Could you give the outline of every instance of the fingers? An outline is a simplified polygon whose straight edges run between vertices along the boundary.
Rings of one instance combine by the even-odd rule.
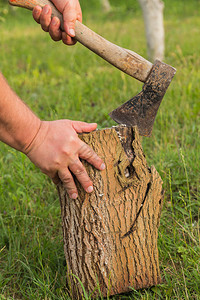
[[[36,6],[33,11],[33,16],[36,21],[36,22],[40,23],[43,30],[47,32],[49,31],[49,27],[51,20],[51,7],[49,5],[45,5],[43,9],[39,8],[39,6]]]
[[[97,123],[89,123],[78,121],[72,121],[72,125],[75,130],[77,133],[90,132],[96,129],[97,127]]]
[[[62,39],[63,43],[69,46],[76,44],[77,41],[74,39],[73,39],[68,35],[64,32],[62,32]]]
[[[39,6],[35,6],[32,13],[34,20],[38,23],[40,23],[40,17],[42,10],[43,9]]]
[[[74,174],[86,192],[91,193],[93,190],[93,186],[92,182],[87,173],[83,165],[80,161],[79,159],[75,160],[70,166],[69,164],[69,169],[64,169],[59,171],[58,174],[59,177],[67,191],[69,196],[71,199],[75,199],[78,197],[78,193],[72,174]],[[53,180],[57,185],[58,181],[56,180],[59,178],[54,178]]]
[[[60,170],[52,179],[52,180],[56,185],[61,181],[66,189],[68,194],[71,199],[75,199],[78,197],[78,193],[72,174],[76,176],[77,179],[80,183],[86,192],[91,193],[93,190],[93,186],[92,182],[87,173],[84,167],[78,158],[76,161],[72,163],[69,167],[69,169],[67,168]]]
[[[76,43],[76,40],[72,39],[75,37],[75,24],[76,20],[82,22],[82,15],[81,8],[79,2],[80,1],[67,1],[65,6],[64,7],[63,11],[64,29],[66,33],[67,34],[63,36],[63,42],[68,45],[72,45]]]
[[[66,169],[65,169],[58,171],[58,175],[63,184],[66,189],[68,194],[71,199],[76,199],[78,196],[78,192],[73,178],[71,173],[68,168]]]
[[[54,41],[58,41],[62,39],[62,33],[60,29],[60,21],[57,17],[53,17],[49,26],[49,33],[51,37]]]
[[[74,180],[73,175],[76,177],[86,192],[91,193],[93,189],[93,184],[80,160],[81,158],[87,161],[96,168],[100,170],[105,169],[105,166],[101,158],[86,144],[79,138],[76,132],[88,131],[88,132],[96,128],[96,123],[89,124],[82,122],[77,122],[69,120],[59,120],[55,121],[43,121],[40,128],[29,149],[26,154],[34,164],[40,168],[40,170],[51,178],[56,185],[61,181],[64,185],[71,199],[76,199],[78,195],[77,189]]]
[[[82,186],[87,193],[91,193],[93,190],[93,184],[85,168],[79,159],[79,158],[75,159],[71,159],[71,160],[68,166],[63,169],[60,169],[57,174],[59,175],[53,178],[53,182],[58,185],[59,181],[61,181],[66,189],[68,194],[71,199],[75,199],[78,197],[78,193],[72,174],[75,176]],[[102,160],[98,156],[87,144],[83,143],[80,149],[79,153],[79,157],[84,159],[85,160],[86,160],[95,167],[100,170],[104,170],[105,169],[105,165]]]
[[[79,2],[78,0],[74,0],[72,1],[69,0],[65,1],[56,1],[56,3],[54,3],[59,11],[63,14],[64,26],[65,32],[60,31],[60,23],[59,19],[55,17],[51,19],[51,15],[52,11],[50,6],[49,5],[45,5],[43,9],[41,7],[37,6],[33,9],[33,17],[37,23],[41,24],[42,29],[46,32],[50,32],[49,33],[51,37],[54,41],[58,41],[62,39],[63,43],[67,44],[68,45],[74,45],[76,42],[76,40],[72,38],[75,37],[75,23],[78,19],[81,23],[82,21],[82,14]]]
[[[93,190],[93,186],[92,182],[87,173],[86,170],[83,165],[78,158],[77,160],[72,163],[74,164],[69,165],[69,168],[74,175],[75,175],[77,179],[80,183],[86,192],[91,193]]]
[[[60,21],[57,17],[53,17],[51,20],[51,13],[52,11],[50,6],[49,5],[45,5],[43,9],[40,6],[36,6],[33,10],[33,17],[36,22],[40,24],[41,24],[42,29],[46,32],[50,32],[49,33],[51,37],[54,41],[58,41],[61,40],[62,36],[62,33],[60,29]]]
[[[87,161],[96,168],[100,170],[104,170],[105,169],[105,165],[102,159],[90,148],[87,144],[83,143],[82,146],[79,151],[79,157]]]
[[[65,32],[70,36],[73,37],[75,36],[75,23],[77,16],[76,10],[74,9],[70,9],[66,8],[63,13],[64,25]]]
[[[82,15],[81,8],[79,2],[80,1],[67,1],[64,7],[63,12],[64,28],[66,32],[69,36],[74,37],[75,35],[75,24],[76,20],[82,22]]]

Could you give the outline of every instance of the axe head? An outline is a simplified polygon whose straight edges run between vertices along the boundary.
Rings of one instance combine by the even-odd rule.
[[[159,107],[164,95],[176,72],[176,69],[160,61],[156,60],[146,81],[143,86],[142,91],[137,95],[119,107],[114,110],[109,114],[111,118],[115,121],[120,124],[124,124],[128,126],[138,126],[139,134],[145,136],[150,136],[151,134],[155,118]]]

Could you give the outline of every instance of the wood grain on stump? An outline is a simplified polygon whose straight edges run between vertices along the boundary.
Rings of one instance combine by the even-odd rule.
[[[67,265],[68,281],[73,299],[80,299],[83,292],[81,285],[77,278],[79,278],[87,292],[93,292],[94,297],[99,295],[98,286],[104,296],[122,293],[130,291],[130,287],[137,289],[146,288],[157,284],[161,282],[158,257],[157,240],[159,222],[163,197],[162,180],[154,167],[148,168],[136,128],[118,126],[107,129],[94,131],[88,134],[83,134],[79,136],[83,141],[90,145],[99,156],[104,160],[107,168],[103,171],[98,171],[86,162],[83,162],[94,185],[94,192],[88,195],[77,182],[79,197],[75,200],[70,199],[61,183],[58,188],[61,206],[63,233],[64,237],[64,249]]]

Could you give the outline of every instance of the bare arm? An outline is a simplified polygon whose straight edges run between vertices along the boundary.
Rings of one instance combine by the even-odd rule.
[[[96,129],[97,123],[88,123],[68,120],[46,121],[41,121],[20,99],[11,89],[0,72],[0,140],[3,142],[27,155],[31,161],[53,180],[54,183],[56,184],[62,181],[70,197],[74,199],[78,197],[77,189],[74,182],[72,174],[73,173],[87,192],[92,192],[93,188],[93,184],[79,158],[87,160],[91,164],[99,170],[103,170],[105,166],[102,161],[92,149],[78,138],[77,132],[89,132]]]
[[[25,152],[29,145],[36,135],[39,130],[41,123],[40,119],[33,114],[31,110],[27,107],[13,91],[9,86],[1,73],[0,74],[0,140],[12,147],[23,152]]]

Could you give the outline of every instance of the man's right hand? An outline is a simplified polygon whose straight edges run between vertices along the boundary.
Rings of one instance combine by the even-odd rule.
[[[51,38],[55,41],[58,41],[62,39],[63,43],[69,45],[73,45],[77,42],[73,38],[75,35],[75,24],[76,20],[82,22],[82,14],[80,5],[78,0],[52,0],[57,9],[62,13],[64,22],[64,26],[65,32],[60,31],[60,20],[56,17],[51,18],[51,8],[49,5],[45,5],[43,9],[39,6],[36,6],[33,10],[33,17],[37,23],[41,24],[42,29],[50,34]]]

